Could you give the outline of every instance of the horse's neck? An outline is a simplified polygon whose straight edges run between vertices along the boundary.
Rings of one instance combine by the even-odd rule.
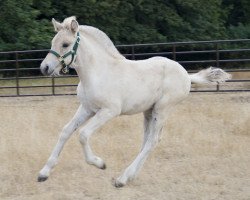
[[[95,43],[97,43],[97,46],[99,46],[105,50],[105,54],[106,53],[113,57],[117,59],[125,59],[125,57],[119,53],[119,52],[116,48],[113,43],[107,35],[102,31],[94,27],[83,25],[84,26],[80,26],[80,30],[83,35],[84,33],[84,35]]]
[[[81,42],[79,48],[78,57],[76,65],[76,70],[79,77],[83,82],[88,81],[88,79],[94,76],[97,78],[96,74],[98,74],[102,71],[105,71],[106,69],[114,59],[114,58],[107,53],[103,47],[102,47],[96,42],[88,38],[83,36],[81,39]]]

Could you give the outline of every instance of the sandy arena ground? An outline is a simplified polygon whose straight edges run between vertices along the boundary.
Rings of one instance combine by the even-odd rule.
[[[62,153],[57,166],[47,181],[42,183],[36,182],[38,173],[46,161],[57,140],[60,131],[65,123],[72,117],[78,106],[78,102],[75,96],[53,97],[11,98],[0,98],[0,199],[34,200],[63,200],[73,199],[96,200],[100,199],[111,200],[216,200],[224,199],[229,200],[250,200],[250,93],[231,93],[229,94],[192,94],[173,111],[165,127],[162,140],[149,157],[136,180],[123,188],[117,189],[112,186],[111,181],[113,177],[117,177],[134,158],[137,154],[140,148],[142,137],[142,115],[118,117],[104,126],[93,136],[91,141],[93,150],[106,161],[107,169],[103,171],[85,163],[78,139],[78,134],[74,134],[65,147]]]

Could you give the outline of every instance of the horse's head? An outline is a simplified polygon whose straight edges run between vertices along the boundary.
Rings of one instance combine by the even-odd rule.
[[[73,61],[74,63],[79,42],[80,42],[79,30],[79,26],[77,21],[76,21],[75,17],[69,17],[64,20],[63,23],[58,23],[55,19],[51,19],[54,26],[54,28],[57,33],[54,37],[51,44],[51,49],[41,64],[40,68],[42,73],[45,75],[55,75],[55,76],[59,75],[61,71],[64,73],[66,73],[68,69],[69,65],[71,65]]]

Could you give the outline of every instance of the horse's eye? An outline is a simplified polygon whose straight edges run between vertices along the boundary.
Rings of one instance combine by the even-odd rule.
[[[70,45],[67,43],[63,43],[62,47],[63,45],[63,48],[66,48]]]

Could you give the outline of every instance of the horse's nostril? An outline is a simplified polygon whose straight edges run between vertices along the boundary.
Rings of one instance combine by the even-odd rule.
[[[48,75],[49,71],[49,65],[41,65],[41,71],[43,75]]]
[[[47,64],[44,69],[44,72],[47,74],[49,70],[49,66]]]

